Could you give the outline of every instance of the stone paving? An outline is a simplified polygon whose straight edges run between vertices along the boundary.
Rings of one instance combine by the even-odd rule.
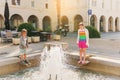
[[[102,38],[98,39],[97,38],[95,39],[90,39],[90,45],[87,51],[88,53],[97,55],[102,56],[111,57],[112,58],[119,59],[120,57],[120,32],[114,32],[116,33],[109,32],[111,33],[100,33],[102,34]],[[79,50],[76,45],[76,34],[72,34],[71,36],[71,34],[67,37],[62,39],[63,41],[67,40],[67,42],[68,42],[70,46],[69,46],[71,50],[77,51],[78,50]]]
[[[101,56],[111,57],[112,58],[119,59],[120,55],[120,32],[111,32],[107,33],[100,33],[102,34],[102,38],[98,39],[90,39],[90,46],[87,51],[87,53],[93,54]],[[77,34],[75,33],[69,33],[67,37],[61,37],[63,38],[59,41],[62,42],[67,42],[69,45],[69,50],[73,51],[77,51],[78,52],[79,50],[77,46],[76,41]],[[19,53],[19,46],[17,45],[13,45],[10,43],[6,44],[0,43],[0,53],[5,53],[5,52],[9,54],[5,54],[7,55],[10,54],[8,55],[14,56],[14,54]],[[29,53],[34,53],[35,51],[39,51],[43,49],[44,45],[45,42],[41,42],[39,43],[35,43],[29,44],[28,54]],[[1,55],[0,54],[0,58],[4,58],[5,55]]]

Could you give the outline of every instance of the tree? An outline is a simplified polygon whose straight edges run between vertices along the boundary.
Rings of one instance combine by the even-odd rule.
[[[32,24],[28,23],[22,23],[24,24],[20,24],[18,27],[18,31],[21,32],[23,30],[21,29],[26,29],[27,31],[27,35],[29,36],[33,36],[33,35],[32,31],[36,31]]]
[[[10,30],[10,26],[9,19],[9,9],[7,1],[6,0],[4,13],[5,20],[4,25],[5,23],[5,28],[6,30]]]

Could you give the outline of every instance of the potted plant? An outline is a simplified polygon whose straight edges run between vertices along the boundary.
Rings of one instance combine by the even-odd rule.
[[[16,36],[12,38],[12,42],[14,45],[18,45],[20,42],[20,38],[17,34]]]
[[[51,32],[51,27],[49,25],[45,30],[45,32]]]
[[[38,36],[32,36],[31,38],[33,43],[41,42],[40,41],[40,37]]]
[[[37,31],[32,31],[32,37],[31,38],[33,43],[41,42],[40,41],[40,35],[38,34],[41,34]]]
[[[53,37],[54,40],[58,40],[58,42],[61,38],[61,30],[59,29],[55,31]]]
[[[32,42],[31,37],[28,37],[28,43],[31,43]]]

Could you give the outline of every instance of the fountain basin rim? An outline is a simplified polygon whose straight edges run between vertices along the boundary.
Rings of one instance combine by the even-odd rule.
[[[16,56],[17,57],[14,56],[12,57],[4,58],[0,59],[0,66],[3,66],[15,63],[20,62],[20,59]],[[36,55],[40,56],[42,54],[40,53],[36,53],[32,54],[28,54],[27,57],[28,60],[35,58],[32,56],[38,56]]]

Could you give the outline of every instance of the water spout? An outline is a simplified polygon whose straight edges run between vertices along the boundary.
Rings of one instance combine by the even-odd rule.
[[[44,47],[43,52],[41,56],[41,66],[42,74],[45,75],[43,76],[48,78],[45,80],[59,80],[57,79],[62,77],[59,75],[61,75],[60,71],[61,73],[62,65],[62,55],[64,54],[62,50],[62,45],[60,44],[51,44],[50,49],[49,51],[47,46],[45,46],[45,49]]]

